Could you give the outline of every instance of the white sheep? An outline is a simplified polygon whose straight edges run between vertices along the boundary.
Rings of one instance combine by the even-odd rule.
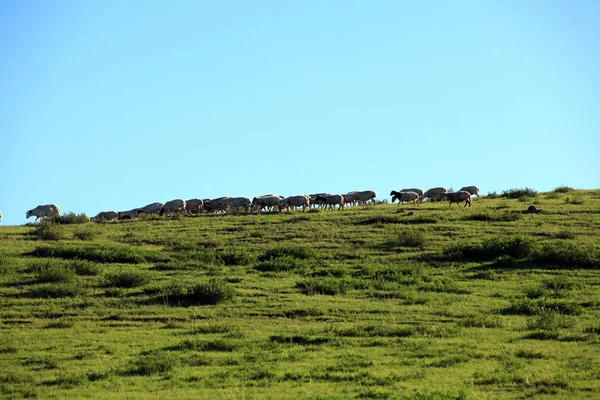
[[[35,224],[39,218],[51,217],[60,215],[60,207],[55,204],[46,204],[44,205],[39,205],[33,209],[26,211],[26,217],[27,219],[32,216],[36,216]]]
[[[330,209],[335,209],[335,206],[338,205],[340,210],[344,210],[345,200],[343,195],[335,194],[330,194],[332,195],[328,195],[322,196],[320,195],[316,197],[316,202],[318,203],[322,202],[322,204],[324,204]]]
[[[97,214],[94,218],[93,216],[92,220],[97,221],[104,220],[108,221],[112,221],[116,220],[119,216],[119,213],[115,211],[104,211]]]
[[[450,207],[452,203],[457,203],[457,205],[459,205],[458,203],[462,201],[466,201],[464,207],[468,206],[466,205],[468,204],[470,208],[471,206],[471,194],[467,191],[460,191],[458,192],[448,192],[444,194],[444,197],[448,199],[450,203],[449,205]]]
[[[479,197],[479,193],[480,189],[476,186],[465,186],[467,187],[463,187],[458,191],[465,191],[469,192],[472,195],[477,195],[475,196]]]
[[[392,197],[392,203],[394,203],[397,199],[399,202],[398,206],[399,206],[405,202],[413,202],[414,206],[418,206],[421,197],[418,193],[414,192],[399,192],[391,190],[390,194]]]
[[[164,203],[160,202],[156,202],[147,205],[139,209],[138,209],[140,213],[149,214],[147,215],[157,214],[159,213],[161,209],[164,205]]]
[[[437,187],[427,190],[424,194],[423,192],[422,198],[428,198],[434,200],[439,200],[442,198],[443,194],[447,192],[447,189],[443,187]]]
[[[180,214],[185,210],[186,204],[185,200],[181,199],[175,199],[165,203],[159,212],[159,215],[168,215],[175,214],[179,215]]]

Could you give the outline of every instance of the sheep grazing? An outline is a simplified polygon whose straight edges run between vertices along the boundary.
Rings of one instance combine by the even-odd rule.
[[[118,220],[135,219],[137,218],[140,212],[140,211],[139,207],[135,209],[119,212],[118,213]]]
[[[369,190],[364,191],[356,191],[350,192],[343,196],[346,204],[353,204],[364,205],[366,206],[368,201],[371,200],[373,205],[375,202],[376,192]]]
[[[344,196],[337,194],[333,194],[331,195],[327,195],[323,196],[319,195],[315,198],[317,203],[321,203],[328,207],[330,209],[335,209],[335,206],[338,205],[340,210],[344,210],[345,201]]]
[[[432,200],[441,200],[443,195],[443,194],[447,192],[447,189],[443,187],[435,187],[437,188],[432,188],[423,193],[422,198],[428,198]]]
[[[98,214],[94,217],[91,219],[94,221],[102,221],[100,220],[109,221],[113,221],[118,219],[119,217],[119,213],[115,211],[103,211]]]
[[[443,196],[448,199],[450,203],[449,205],[450,207],[452,203],[457,203],[457,206],[461,201],[465,201],[465,203],[464,208],[468,204],[470,208],[471,206],[471,194],[467,191],[459,191],[457,192],[446,192]]]
[[[295,196],[290,196],[280,200],[278,206],[279,210],[283,211],[283,210],[291,208],[302,207],[303,211],[308,207],[310,208],[310,200],[309,196],[303,195],[297,195]]]
[[[323,202],[319,203],[317,201],[317,197],[320,196],[327,196],[332,195],[329,193],[317,193],[313,194],[310,194],[309,196],[311,207],[312,208],[314,208],[314,206],[319,206],[317,207],[321,208],[325,205],[324,204]]]
[[[266,195],[253,198],[251,205],[251,211],[257,211],[259,212],[264,210],[271,211],[274,209],[279,212],[279,203],[281,199],[278,195],[269,194],[271,195]]]
[[[199,199],[188,199],[190,200],[186,200],[185,211],[186,214],[198,214],[202,212],[203,210],[203,200]]]
[[[147,205],[139,209],[139,213],[147,214],[150,215],[154,214],[158,214],[164,205],[164,203],[160,202],[156,202]]]
[[[392,203],[393,203],[397,200],[399,201],[398,206],[399,206],[405,202],[410,202],[412,201],[415,207],[418,206],[419,201],[421,200],[421,196],[417,193],[415,192],[399,192],[391,190],[390,194],[392,197]]]
[[[420,196],[423,196],[423,190],[418,188],[406,188],[399,191],[400,192],[412,192],[416,193]]]
[[[240,208],[244,208],[245,212],[249,212],[251,203],[249,198],[245,197],[227,197],[220,200],[219,203],[223,208],[224,211],[230,211],[237,212]]]
[[[2,212],[0,212],[0,222],[2,218]]]
[[[186,204],[185,200],[181,199],[176,199],[166,202],[159,212],[159,216],[166,215],[164,216],[175,214],[180,215],[185,210]]]
[[[26,211],[26,219],[30,218],[32,216],[36,217],[35,223],[41,218],[56,216],[60,215],[60,207],[55,204],[47,204],[43,205],[39,205],[33,209]]]
[[[463,187],[458,191],[465,191],[469,192],[472,196],[475,195],[478,197],[479,197],[479,193],[480,189],[476,186],[465,186],[467,187]]]

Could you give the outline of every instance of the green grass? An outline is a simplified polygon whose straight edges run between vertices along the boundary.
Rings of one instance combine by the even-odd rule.
[[[474,199],[471,208],[448,208],[447,202],[426,202],[418,207],[382,203],[367,207],[349,207],[341,213],[320,211],[185,217],[174,219],[148,218],[120,223],[91,223],[82,215],[26,226],[0,227],[0,338],[0,398],[90,398],[165,399],[174,398],[361,399],[600,398],[600,191],[581,191],[564,186],[545,194],[526,188]],[[538,214],[524,213],[532,202],[543,211]]]

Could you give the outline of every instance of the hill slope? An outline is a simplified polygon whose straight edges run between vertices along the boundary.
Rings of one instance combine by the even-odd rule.
[[[447,398],[600,397],[600,290],[600,190],[540,194],[525,201],[487,198],[475,199],[471,208],[448,207],[446,203],[428,203],[416,209],[385,204],[343,211],[287,212],[279,214],[207,216],[171,220],[155,219],[122,223],[0,227],[0,361],[0,393],[7,397],[104,398]],[[522,213],[532,203],[543,211],[539,214]]]

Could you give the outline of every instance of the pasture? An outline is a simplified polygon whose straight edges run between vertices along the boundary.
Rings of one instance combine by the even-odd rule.
[[[153,217],[130,222],[0,227],[0,395],[5,398],[250,399],[425,399],[600,398],[600,190],[548,192],[518,199],[475,197],[472,208],[449,207],[447,202],[425,203],[419,207],[386,204],[335,211],[312,210],[262,214],[213,215],[168,219]],[[543,211],[538,214],[523,213],[531,203]]]

